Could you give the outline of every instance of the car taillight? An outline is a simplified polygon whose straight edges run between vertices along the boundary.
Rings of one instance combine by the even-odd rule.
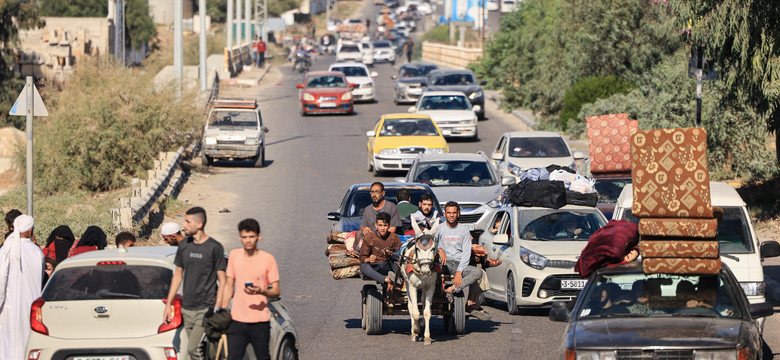
[[[737,352],[737,356],[738,360],[746,360],[750,359],[750,351],[748,347],[743,347],[745,348],[738,349]]]
[[[44,335],[48,335],[48,331],[47,327],[43,324],[42,315],[42,308],[45,302],[42,298],[38,298],[38,299],[34,301],[31,307],[30,318],[30,325],[32,330],[36,332],[40,333]]]
[[[177,295],[172,299],[171,310],[172,314],[170,322],[165,323],[165,322],[160,325],[158,329],[158,333],[160,333],[176,329],[182,324],[181,303],[181,295]],[[167,298],[161,300],[167,304]]]
[[[28,360],[38,360],[40,355],[40,350],[31,350],[28,355]]]
[[[96,264],[98,265],[125,265],[127,264],[123,261],[101,261]]]
[[[576,358],[576,351],[574,350],[564,349],[564,360],[575,360]]]
[[[177,354],[175,349],[170,347],[168,347],[164,349],[164,353],[166,358],[166,360],[177,360]]]

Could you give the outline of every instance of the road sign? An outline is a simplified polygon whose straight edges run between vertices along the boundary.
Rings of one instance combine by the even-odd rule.
[[[26,92],[29,87],[25,86],[9,112],[9,115],[20,116],[27,116],[27,98]],[[43,117],[48,116],[48,112],[37,89],[34,85],[31,85],[34,92],[33,108],[33,112],[34,116]]]

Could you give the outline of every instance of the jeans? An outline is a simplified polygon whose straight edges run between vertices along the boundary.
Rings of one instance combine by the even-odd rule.
[[[204,318],[209,308],[191,310],[182,308],[181,310],[184,329],[188,338],[188,345],[186,350],[189,356],[189,359],[194,360],[201,359],[199,348],[201,342],[204,335],[205,330],[203,326]]]
[[[388,273],[394,270],[393,264],[389,261],[374,264],[366,263],[362,263],[360,266],[361,273],[372,279],[376,280],[378,282],[383,284]]]
[[[257,59],[257,61],[256,62],[258,67],[260,67],[264,66],[265,52],[258,52]]]
[[[258,360],[270,359],[269,347],[270,331],[270,322],[246,323],[240,322],[233,320],[230,325],[227,331],[228,355],[228,360],[239,360],[243,359],[248,343],[252,345],[255,355]]]
[[[462,280],[460,288],[455,288],[455,292],[462,291],[467,298],[469,294],[467,290],[471,290],[474,287],[479,288],[479,281],[483,275],[483,271],[480,269],[470,265],[462,271]],[[459,265],[457,261],[452,261],[448,260],[446,266],[443,267],[442,271],[446,274],[455,274]]]

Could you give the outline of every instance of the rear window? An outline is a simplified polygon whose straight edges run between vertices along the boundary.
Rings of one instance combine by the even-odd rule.
[[[64,268],[55,272],[43,291],[42,298],[46,301],[61,301],[107,299],[161,299],[166,298],[172,277],[172,270],[158,266],[132,265],[99,265],[69,268]]]
[[[356,46],[352,45],[354,46],[344,46],[341,48],[341,52],[360,52],[360,49]]]
[[[521,158],[532,157],[565,157],[570,155],[567,145],[561,137],[519,137],[510,139],[509,146],[509,156]]]

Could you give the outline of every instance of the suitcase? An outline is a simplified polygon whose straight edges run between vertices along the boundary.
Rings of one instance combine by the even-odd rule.
[[[597,206],[598,198],[598,193],[581,193],[576,191],[566,190],[566,204],[579,205],[593,207]]]

